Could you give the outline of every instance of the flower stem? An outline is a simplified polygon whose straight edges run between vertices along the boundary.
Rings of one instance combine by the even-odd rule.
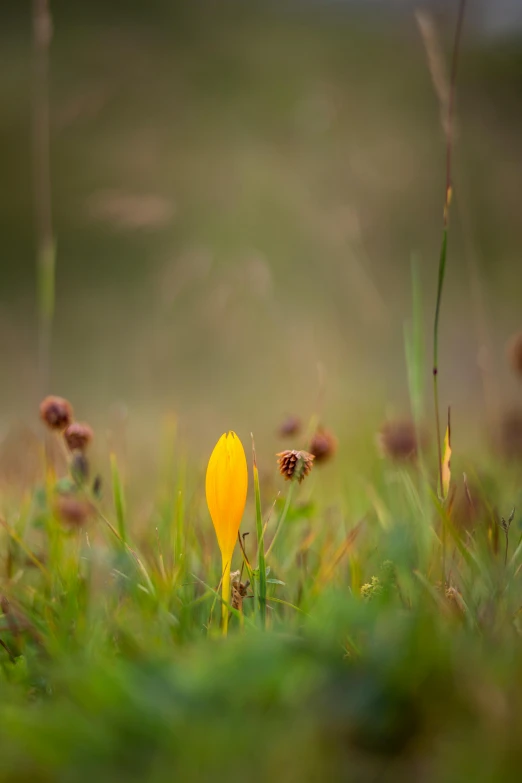
[[[262,514],[260,493],[259,478],[254,442],[252,436],[253,460],[253,473],[255,497],[256,517],[256,529],[258,548],[258,566],[259,592],[258,596],[261,625],[263,629],[266,627],[266,595],[267,591],[266,572],[266,563],[264,547],[264,536]]]
[[[223,558],[222,569],[222,631],[224,636],[227,636],[228,630],[229,609],[228,604],[230,600],[230,578],[231,568],[230,557],[227,562]]]
[[[438,480],[441,497],[443,496],[442,475],[442,455],[439,406],[438,381],[439,368],[438,363],[438,352],[439,322],[443,288],[446,266],[449,211],[452,198],[452,180],[453,126],[457,71],[466,0],[460,0],[453,50],[450,86],[445,129],[446,135],[446,173],[445,194],[443,216],[443,228],[441,249],[439,259],[437,294],[434,321],[433,346],[433,389],[438,456]]]
[[[288,492],[284,508],[278,520],[275,532],[273,538],[269,547],[266,553],[266,559],[269,556],[274,546],[276,540],[286,518],[294,492],[295,488],[295,481],[293,481]]]

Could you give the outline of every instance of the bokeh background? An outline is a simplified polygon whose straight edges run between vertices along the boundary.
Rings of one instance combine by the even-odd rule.
[[[157,443],[157,424],[170,412],[177,413],[185,441],[203,450],[226,428],[269,436],[286,413],[311,414],[322,396],[321,418],[339,432],[343,449],[362,425],[374,429],[385,416],[409,411],[404,335],[412,310],[412,262],[419,271],[428,351],[435,296],[445,177],[445,143],[435,82],[448,72],[458,3],[453,2],[178,2],[163,0],[125,2],[52,0],[53,34],[50,52],[50,112],[53,227],[57,245],[56,294],[51,391],[72,398],[77,412],[104,433],[123,418],[130,423],[135,443]],[[459,68],[454,165],[455,198],[451,218],[448,265],[441,331],[441,401],[453,405],[455,436],[471,445],[481,436],[488,406],[503,406],[521,394],[504,359],[505,341],[521,325],[522,169],[522,10],[517,2],[469,2]],[[3,3],[0,27],[0,418],[4,436],[15,419],[35,423],[38,397],[36,258],[31,117],[34,85],[30,2]],[[430,62],[414,11],[421,8],[433,49]]]

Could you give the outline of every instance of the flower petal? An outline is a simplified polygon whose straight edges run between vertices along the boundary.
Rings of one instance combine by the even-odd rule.
[[[206,488],[207,502],[224,562],[229,562],[232,556],[245,506],[248,486],[248,473],[245,453],[241,441],[233,431],[222,435],[212,453],[208,464],[206,478]]]

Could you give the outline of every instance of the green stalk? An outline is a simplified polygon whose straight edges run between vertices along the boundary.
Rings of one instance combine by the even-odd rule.
[[[226,563],[223,558],[222,565],[222,631],[224,636],[227,636],[228,632],[229,607],[230,597],[230,582],[231,564],[230,559]]]
[[[266,627],[266,594],[267,590],[266,573],[266,561],[264,547],[264,539],[260,492],[259,478],[254,441],[252,435],[253,465],[253,473],[255,497],[256,517],[256,529],[258,548],[258,570],[259,586],[258,597],[261,625],[263,629]]]
[[[419,261],[414,255],[411,260],[412,300],[412,323],[405,328],[405,349],[410,399],[414,422],[418,433],[423,416],[424,400],[424,379],[425,359],[423,329],[423,315],[421,285],[419,275]]]
[[[186,466],[186,460],[182,457],[180,460],[175,513],[175,553],[176,565],[180,567],[183,558],[184,546],[184,535],[185,527],[184,523],[185,507]]]
[[[268,558],[271,552],[288,513],[295,489],[296,482],[292,481],[288,492],[284,507],[279,518],[277,523],[275,532],[270,545],[266,553],[266,558]]]
[[[127,544],[127,533],[126,522],[125,505],[123,488],[117,464],[116,456],[113,452],[110,457],[113,494],[117,523],[117,527],[119,535],[124,544]]]
[[[49,393],[52,328],[54,313],[55,287],[55,263],[56,257],[52,221],[50,158],[49,61],[49,51],[52,35],[52,23],[49,5],[49,0],[33,0],[33,35],[34,57],[33,94],[33,169],[36,229],[37,257],[38,318],[39,322],[39,394],[43,395]]]
[[[449,96],[447,109],[446,136],[446,176],[445,195],[443,215],[443,229],[442,242],[439,261],[437,295],[434,322],[433,357],[433,373],[435,417],[437,439],[439,470],[439,486],[441,497],[443,492],[442,477],[442,450],[440,428],[439,397],[438,388],[438,344],[440,311],[446,264],[447,248],[447,236],[449,212],[452,196],[452,163],[453,141],[453,123],[457,70],[466,0],[460,0],[453,50]]]
[[[433,382],[435,417],[438,455],[438,474],[439,490],[441,494],[443,490],[442,471],[442,447],[440,429],[439,397],[438,384],[438,348],[439,326],[440,312],[446,265],[447,243],[447,214],[449,203],[449,192],[445,208],[445,217],[442,242],[439,263],[437,295],[434,322],[433,349]]]
[[[452,163],[453,141],[453,121],[458,61],[466,0],[460,0],[453,51],[449,96],[447,111],[446,136],[446,176],[445,197],[443,215],[443,230],[438,273],[437,295],[434,322],[433,349],[433,382],[435,417],[436,432],[438,453],[438,472],[439,496],[444,500],[442,453],[438,381],[438,345],[440,312],[446,265],[447,249],[447,238],[449,211],[452,197]],[[442,534],[442,580],[444,585],[446,576],[446,526],[443,521]]]

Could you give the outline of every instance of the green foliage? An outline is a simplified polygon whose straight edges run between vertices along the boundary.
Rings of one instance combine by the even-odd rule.
[[[515,514],[500,532],[507,535],[508,557],[497,542],[489,515],[476,519],[472,537],[463,531],[455,514],[448,516],[448,583],[442,586],[439,579],[441,514],[447,513],[415,467],[407,481],[401,468],[394,469],[393,492],[384,491],[391,467],[379,462],[374,476],[386,505],[386,528],[370,503],[365,522],[357,528],[339,510],[335,513],[318,469],[305,516],[296,513],[307,487],[299,488],[287,517],[291,519],[266,568],[266,634],[255,623],[256,605],[246,588],[241,612],[231,606],[229,640],[222,640],[214,607],[219,601],[220,562],[205,511],[202,486],[187,507],[171,503],[163,517],[168,489],[200,475],[198,467],[173,459],[145,523],[126,526],[127,544],[118,533],[119,504],[101,506],[91,497],[96,513],[85,526],[69,528],[54,514],[55,497],[74,488],[65,475],[36,495],[25,520],[14,512],[2,535],[5,559],[0,624],[0,738],[3,749],[0,780],[86,781],[196,779],[225,781],[241,775],[247,763],[251,781],[281,776],[294,781],[365,779],[386,767],[389,780],[416,780],[420,763],[433,779],[508,779],[516,765],[522,702],[513,686],[522,676],[521,627],[520,520]],[[241,532],[253,534],[269,511],[254,503],[247,510]],[[260,540],[270,541],[280,522],[276,515]],[[482,764],[475,748],[487,751],[488,764]],[[487,484],[490,489],[503,478],[492,474]],[[259,570],[249,566],[249,577],[259,581]]]

